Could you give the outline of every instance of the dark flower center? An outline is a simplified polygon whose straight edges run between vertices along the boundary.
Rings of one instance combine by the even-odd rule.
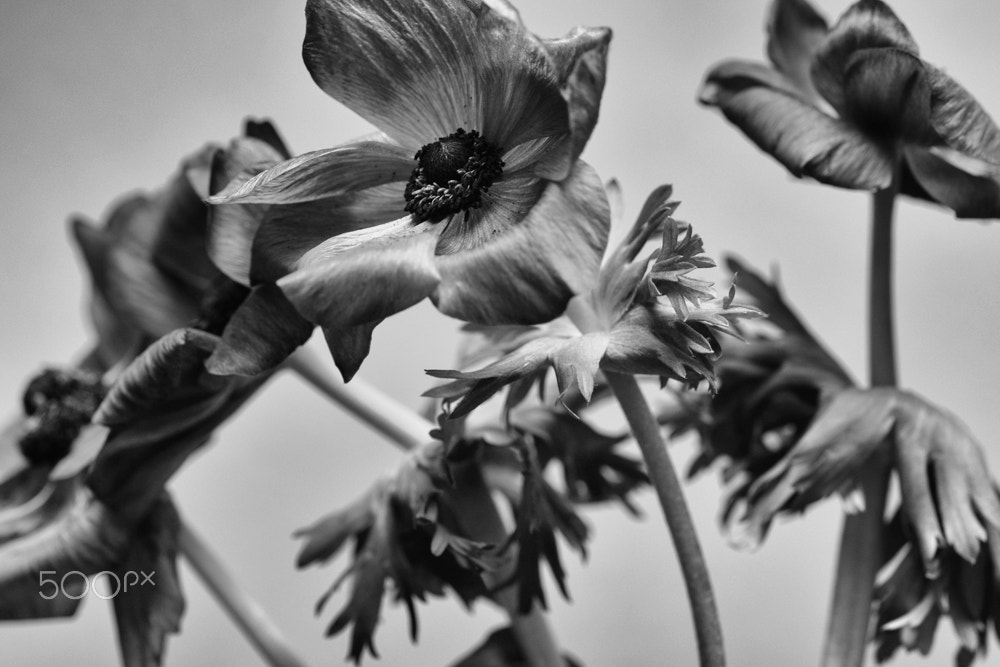
[[[419,163],[412,173],[405,189],[406,209],[418,221],[438,222],[453,214],[482,206],[481,196],[502,173],[503,163],[500,149],[485,140],[475,130],[469,131],[459,128],[456,132],[424,146],[413,157]]]

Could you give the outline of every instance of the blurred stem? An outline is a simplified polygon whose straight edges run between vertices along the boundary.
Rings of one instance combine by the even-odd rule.
[[[286,361],[286,365],[319,391],[339,404],[343,408],[405,450],[418,448],[430,439],[428,433],[433,428],[432,424],[398,401],[357,377],[352,380],[349,386],[337,375],[326,358],[303,346]]]
[[[823,667],[861,667],[865,662],[865,653],[872,616],[874,581],[882,560],[882,532],[890,469],[885,457],[875,457],[858,480],[866,503],[863,512],[845,517],[842,532],[832,600],[822,663]],[[893,312],[892,239],[895,198],[898,192],[898,178],[894,178],[891,187],[873,194],[869,290],[869,357],[870,385],[875,386],[895,386],[897,379]]]
[[[289,649],[285,638],[269,618],[261,606],[244,591],[235,581],[220,560],[208,547],[204,541],[190,530],[186,523],[182,521],[178,538],[180,551],[189,562],[194,570],[248,640],[271,667],[300,667],[306,664]]]
[[[630,375],[605,372],[608,383],[621,406],[642,454],[667,524],[684,578],[695,627],[701,667],[722,667],[726,663],[722,631],[708,569],[680,482],[661,434],[660,425],[650,409],[634,377]],[[601,330],[602,324],[593,309],[580,297],[572,299],[566,313],[583,333]]]
[[[406,406],[355,376],[348,385],[342,381],[326,358],[314,353],[308,348],[302,347],[287,360],[286,365],[322,393],[336,402],[353,415],[381,433],[404,450],[415,450],[433,441],[428,434],[434,425]],[[494,594],[493,600],[507,612],[513,630],[519,641],[531,667],[563,667],[564,663],[544,613],[536,607],[526,616],[518,612],[516,588],[508,586]],[[492,498],[484,486],[484,496],[473,496],[458,504],[459,519],[470,538],[498,545],[505,543],[507,534]],[[494,583],[509,580],[514,570],[496,572]]]

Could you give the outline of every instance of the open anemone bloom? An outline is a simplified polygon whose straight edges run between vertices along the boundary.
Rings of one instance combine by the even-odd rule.
[[[711,283],[696,277],[695,270],[716,265],[703,252],[703,242],[690,226],[671,217],[678,204],[670,200],[671,186],[661,186],[650,195],[631,230],[619,247],[608,253],[594,288],[576,298],[569,315],[536,327],[506,327],[494,333],[499,360],[473,371],[431,370],[428,374],[454,381],[430,390],[427,395],[461,400],[452,413],[455,417],[464,415],[510,383],[518,383],[511,393],[523,397],[526,387],[553,367],[562,396],[573,389],[589,402],[600,371],[652,375],[696,386],[702,381],[715,382],[714,364],[721,350],[717,336],[723,332],[736,332],[730,324],[737,319],[759,317],[759,309],[732,303],[732,294],[718,298]],[[643,253],[649,241],[660,236],[659,246],[653,253]]]
[[[841,187],[873,191],[889,188],[898,169],[898,189],[904,194],[938,203],[952,209],[958,217],[1000,218],[1000,130],[972,96],[944,72],[920,58],[916,42],[891,9],[879,0],[862,0],[851,6],[831,29],[807,0],[774,0],[769,17],[767,53],[772,65],[742,60],[726,60],[709,70],[699,95],[700,102],[717,107],[756,144],[796,175]]]
[[[562,39],[542,40],[527,32],[512,6],[505,1],[413,0],[403,1],[309,0],[303,56],[308,70],[321,89],[377,126],[377,136],[286,160],[253,176],[242,175],[208,201],[214,204],[266,204],[281,207],[308,204],[287,215],[270,215],[255,228],[225,236],[254,233],[251,240],[214,253],[214,257],[252,247],[251,274],[261,281],[273,281],[305,319],[322,327],[335,356],[339,347],[355,350],[350,359],[337,359],[343,373],[350,375],[367,353],[372,329],[385,318],[430,297],[442,313],[483,324],[543,322],[561,313],[571,296],[591,288],[607,238],[608,206],[595,171],[578,159],[597,120],[610,30],[577,28]]]

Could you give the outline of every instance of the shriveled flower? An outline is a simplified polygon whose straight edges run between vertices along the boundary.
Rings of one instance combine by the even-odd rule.
[[[747,506],[750,491],[776,466],[780,466],[813,422],[822,406],[853,384],[848,374],[816,338],[785,301],[778,287],[738,261],[730,258],[728,267],[736,276],[741,291],[769,317],[738,327],[744,340],[724,339],[722,356],[715,366],[719,384],[717,393],[677,394],[678,407],[668,420],[675,436],[692,428],[698,432],[701,450],[690,467],[689,476],[694,476],[719,460],[723,461],[722,477],[727,486],[719,518],[734,542],[756,544],[763,534],[745,531]]]
[[[876,579],[875,598],[878,621],[874,639],[877,661],[882,662],[891,659],[899,648],[927,654],[931,649],[939,620],[944,616],[950,616],[960,644],[954,661],[958,667],[967,667],[986,654],[989,628],[1000,629],[1000,530],[990,524],[985,524],[985,545],[971,562],[950,549],[941,556],[938,575],[930,578],[923,566],[923,560],[913,540],[913,528],[902,512],[898,512],[886,528],[885,561]]]
[[[330,624],[326,635],[331,636],[352,625],[349,657],[359,664],[366,650],[377,658],[374,637],[387,582],[392,582],[396,599],[405,603],[409,615],[411,640],[416,641],[418,633],[415,600],[425,601],[427,595],[443,596],[447,585],[467,604],[488,592],[481,573],[496,566],[492,546],[462,536],[447,497],[443,442],[436,442],[409,455],[395,473],[377,480],[363,496],[347,507],[327,515],[295,535],[305,539],[297,561],[299,567],[330,560],[353,538],[355,542],[351,565],[317,603],[317,614],[346,579],[351,577],[352,589],[347,603]]]
[[[808,0],[774,0],[769,16],[767,53],[772,65],[742,60],[727,60],[710,69],[698,97],[703,104],[717,107],[754,142],[795,175],[850,189],[877,190],[891,186],[898,165],[900,192],[943,205],[960,217],[1000,218],[1000,130],[972,96],[943,71],[921,59],[914,39],[890,8],[879,0],[862,0],[852,5],[831,29]]]
[[[562,393],[574,389],[589,401],[599,371],[654,375],[696,386],[702,380],[715,383],[714,363],[719,355],[718,332],[732,331],[733,320],[761,315],[757,309],[732,303],[732,293],[719,299],[710,284],[691,275],[696,269],[714,266],[714,262],[704,254],[702,242],[689,225],[670,217],[678,203],[670,201],[671,188],[665,185],[652,193],[623,243],[606,257],[594,289],[578,297],[569,310],[574,315],[538,327],[500,330],[496,343],[502,358],[476,371],[431,370],[430,375],[455,381],[429,391],[427,395],[461,400],[452,416],[463,416],[508,384],[531,380],[553,367]],[[650,255],[641,255],[649,240],[661,233],[660,247]]]
[[[254,235],[231,249],[252,247],[250,276],[276,285],[307,321],[321,325],[344,377],[351,376],[369,350],[372,329],[385,318],[430,297],[441,312],[467,321],[491,324],[543,322],[561,313],[570,297],[591,288],[607,238],[608,207],[596,173],[578,158],[597,120],[610,30],[578,28],[560,40],[541,40],[525,30],[515,9],[504,0],[376,0],[309,0],[303,54],[307,68],[321,89],[373,123],[380,133],[369,139],[300,155],[252,176],[242,175],[209,202],[298,206],[291,213],[270,215],[254,230],[237,228],[230,236]]]

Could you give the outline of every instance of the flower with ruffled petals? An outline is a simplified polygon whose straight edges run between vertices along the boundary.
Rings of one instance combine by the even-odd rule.
[[[455,380],[425,394],[450,399],[462,398],[451,415],[461,417],[508,384],[531,382],[553,367],[561,393],[576,390],[589,402],[599,371],[654,375],[696,386],[701,380],[715,381],[713,365],[719,354],[718,332],[732,331],[732,321],[760,316],[758,309],[732,303],[732,294],[719,299],[710,284],[692,275],[695,270],[715,265],[703,252],[702,242],[689,225],[670,217],[678,204],[670,200],[671,186],[663,186],[651,194],[632,229],[620,246],[608,254],[593,290],[581,295],[570,305],[575,317],[564,317],[538,327],[504,328],[495,333],[496,351],[502,355],[500,359],[476,371],[430,370],[429,375]],[[650,255],[641,255],[649,240],[661,234],[660,247]]]
[[[258,282],[273,282],[306,319],[321,326],[342,373],[350,377],[368,352],[372,329],[385,318],[430,297],[441,312],[467,321],[491,324],[543,322],[559,314],[573,295],[591,288],[607,238],[608,206],[596,174],[578,158],[597,120],[610,30],[578,28],[562,39],[542,40],[527,32],[513,7],[504,0],[376,0],[309,0],[303,54],[307,68],[321,89],[376,125],[380,133],[373,138],[301,155],[252,175],[242,175],[208,201],[215,204],[265,204],[298,209],[263,219],[253,237],[250,275]]]
[[[808,0],[774,0],[769,16],[767,53],[772,65],[742,60],[727,60],[710,69],[699,95],[700,102],[717,107],[754,142],[794,174],[844,188],[874,190],[889,188],[898,164],[900,192],[947,206],[959,217],[1000,218],[1000,130],[970,94],[944,72],[920,58],[917,45],[906,28],[888,6],[879,0],[862,0],[851,6],[831,29]]]

